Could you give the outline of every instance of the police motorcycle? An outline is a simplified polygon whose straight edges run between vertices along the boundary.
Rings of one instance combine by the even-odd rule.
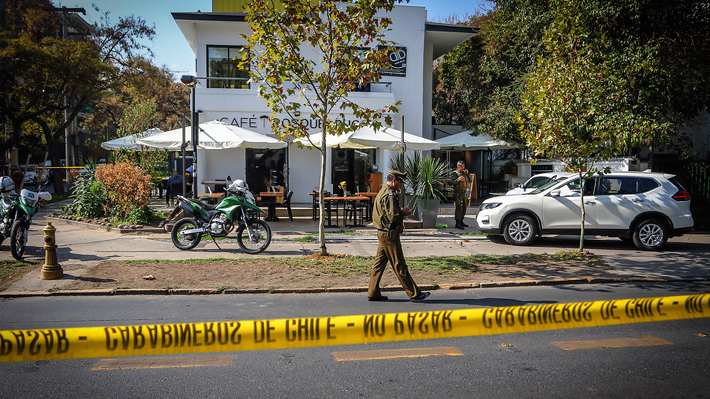
[[[17,260],[21,260],[24,254],[27,241],[28,231],[33,217],[37,212],[41,203],[52,199],[51,193],[41,191],[45,185],[40,185],[39,192],[34,192],[23,188],[18,196],[14,189],[14,182],[10,177],[4,176],[0,178],[0,193],[2,205],[0,209],[0,245],[5,238],[10,238],[12,256]]]
[[[239,247],[245,252],[251,254],[258,254],[267,248],[271,240],[271,230],[267,223],[250,215],[256,212],[266,213],[256,205],[256,201],[247,184],[242,179],[237,179],[227,187],[225,197],[216,205],[210,205],[198,200],[189,199],[179,195],[176,210],[180,209],[189,216],[183,218],[176,222],[171,231],[172,243],[181,250],[190,250],[196,246],[205,234],[210,235],[219,249],[215,238],[226,237],[237,225],[236,236]]]

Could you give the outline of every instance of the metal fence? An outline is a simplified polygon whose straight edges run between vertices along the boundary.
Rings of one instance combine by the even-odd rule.
[[[672,159],[655,160],[653,170],[655,171],[676,174],[683,187],[691,194],[691,209],[695,223],[695,228],[706,230],[710,229],[710,162],[697,161],[691,162],[680,161],[678,158]]]

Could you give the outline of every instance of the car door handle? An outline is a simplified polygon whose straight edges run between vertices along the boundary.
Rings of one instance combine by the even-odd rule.
[[[586,205],[594,205],[597,203],[593,201],[587,201],[583,203]]]
[[[645,202],[645,199],[639,198],[635,198],[631,200],[633,201],[631,202],[638,203]]]

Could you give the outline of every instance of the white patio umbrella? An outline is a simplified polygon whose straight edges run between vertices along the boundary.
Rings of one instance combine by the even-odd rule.
[[[160,129],[154,127],[143,132],[121,137],[101,143],[101,147],[107,150],[128,150],[137,151],[146,149],[145,145],[136,144],[136,139],[147,137],[164,132]]]
[[[199,139],[198,148],[203,149],[223,149],[242,148],[275,149],[286,147],[288,144],[262,134],[215,120],[199,124]],[[159,148],[177,151],[181,149],[183,137],[183,132],[182,128],[172,130],[136,140],[137,143],[151,147]],[[191,130],[189,126],[185,128],[186,135],[187,151],[192,149],[190,141],[191,137]]]
[[[379,148],[395,150],[401,150],[401,132],[395,129],[389,128],[385,128],[377,130],[370,126],[364,126],[354,131],[338,136],[328,134],[326,137],[326,146],[330,148],[357,149],[364,149]],[[412,150],[425,151],[439,148],[439,143],[411,134],[405,132],[404,135],[405,146],[407,150]],[[322,141],[322,132],[309,135],[310,139],[316,146],[320,146]],[[305,145],[312,146],[306,137],[295,140]]]
[[[503,140],[496,139],[488,135],[483,135],[473,136],[471,131],[464,131],[441,139],[435,140],[441,145],[439,149],[444,150],[458,149],[461,150],[483,150],[520,148],[521,146],[517,144],[507,142]]]

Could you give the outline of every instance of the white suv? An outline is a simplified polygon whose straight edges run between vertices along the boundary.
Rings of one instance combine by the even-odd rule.
[[[602,177],[596,176],[585,179],[584,190],[585,218],[585,235],[617,236],[626,241],[632,241],[639,249],[652,250],[660,249],[670,237],[679,236],[691,230],[694,223],[690,209],[690,195],[677,181],[674,175],[646,172],[613,172]],[[507,242],[514,245],[531,245],[538,236],[545,234],[579,234],[581,221],[580,184],[579,177],[575,175],[556,179],[527,194],[495,197],[486,200],[481,204],[477,217],[479,228],[485,233],[504,236]]]

